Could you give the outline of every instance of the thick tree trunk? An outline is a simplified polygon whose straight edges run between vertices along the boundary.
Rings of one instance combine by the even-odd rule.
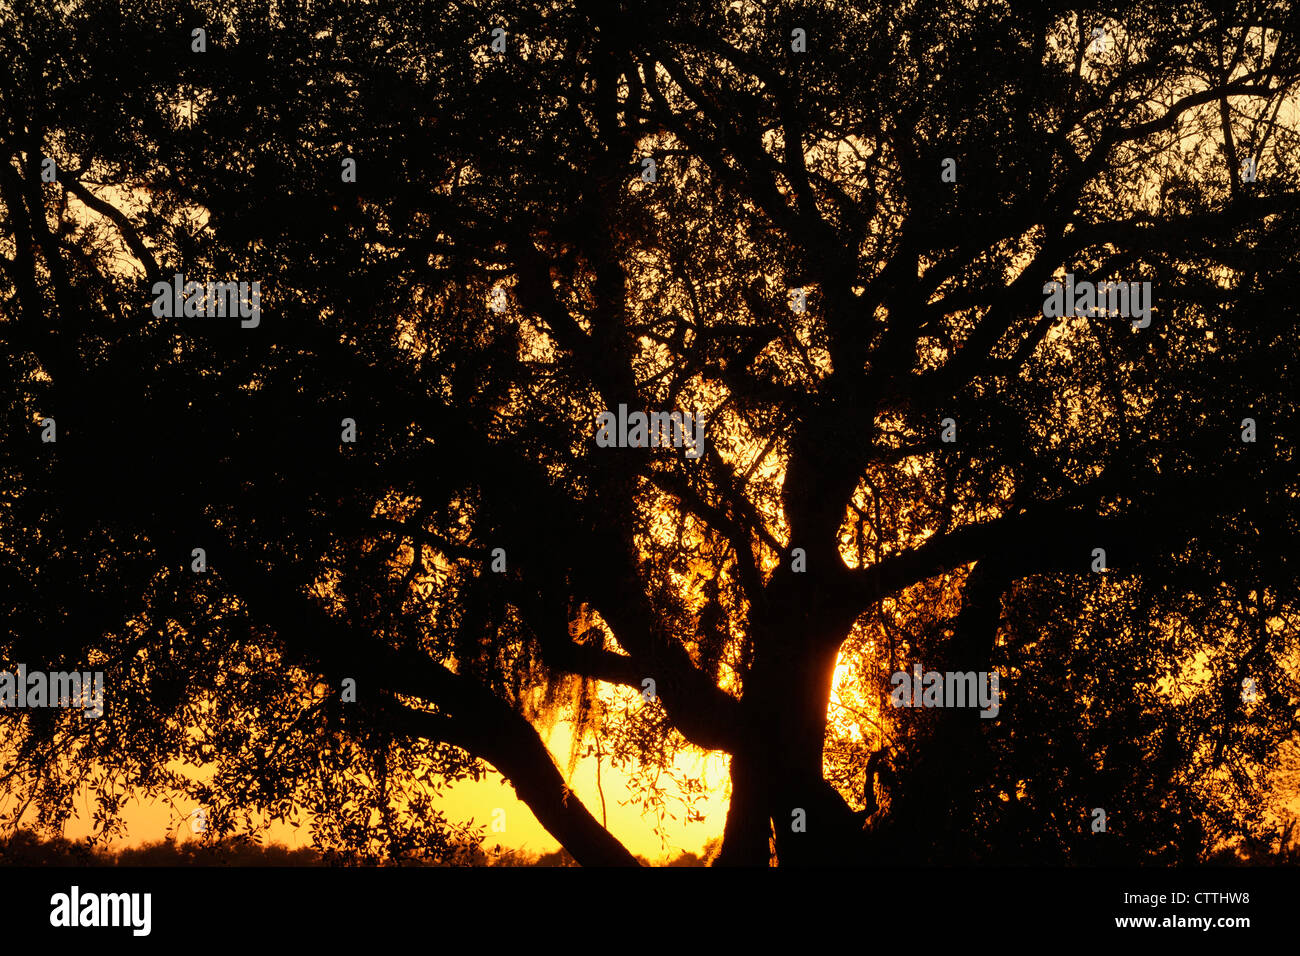
[[[773,821],[779,865],[800,866],[850,862],[854,857],[856,820],[849,807],[824,779],[822,766],[827,714],[838,645],[825,640],[820,647],[805,649],[803,653],[777,656],[762,692],[763,738],[767,743],[766,775],[769,812]]]
[[[828,704],[839,646],[851,623],[843,614],[807,598],[817,591],[812,580],[806,594],[783,593],[773,605],[780,610],[755,624],[756,657],[745,684],[743,703],[745,745],[732,759],[733,795],[719,864],[743,865],[766,864],[769,827],[774,834],[779,865],[820,865],[853,861],[858,847],[861,827],[857,817],[823,777],[822,764]],[[774,590],[788,592],[793,589],[782,582]]]

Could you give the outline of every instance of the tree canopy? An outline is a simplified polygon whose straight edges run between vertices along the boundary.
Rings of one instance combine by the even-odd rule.
[[[100,829],[113,833],[125,788],[187,789],[208,804],[215,834],[310,812],[318,847],[383,859],[450,857],[478,838],[438,804],[445,785],[495,768],[579,864],[638,862],[571,790],[538,731],[567,707],[648,794],[686,747],[729,754],[730,798],[718,863],[1191,861],[1276,828],[1300,715],[1295,387],[1300,233],[1299,23],[1288,1],[1192,2],[532,2],[72,0],[0,10],[0,335],[3,339],[0,666],[104,672],[104,716],[35,707],[3,714],[2,825],[60,827],[80,786],[98,793]],[[891,674],[913,669],[1000,674],[1001,710],[891,708]],[[597,421],[620,412],[698,415],[699,446],[605,448]],[[190,283],[258,283],[259,312],[193,315],[156,305]],[[1124,283],[1130,311],[1045,304],[1067,282]]]

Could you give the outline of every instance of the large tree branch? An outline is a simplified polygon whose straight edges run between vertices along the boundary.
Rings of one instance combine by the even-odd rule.
[[[412,696],[436,705],[442,713],[435,715],[385,703],[386,713],[398,715],[407,731],[452,743],[489,762],[507,778],[538,819],[583,865],[636,865],[633,856],[597,822],[569,790],[537,732],[524,717],[474,679],[456,674],[411,647],[397,649],[330,616],[305,597],[287,574],[258,570],[257,562],[235,550],[222,550],[214,569],[233,586],[257,619],[269,623],[294,657],[314,670],[357,678],[359,693],[388,692]]]
[[[548,542],[565,542],[566,568],[577,596],[599,610],[640,672],[637,682],[647,677],[655,679],[659,696],[678,730],[693,744],[709,750],[733,748],[739,734],[738,702],[715,685],[693,662],[677,636],[651,624],[658,618],[641,580],[639,556],[624,529],[608,526],[589,502],[577,501],[549,480],[545,465],[522,454],[517,448],[494,442],[439,400],[411,384],[380,374],[329,335],[313,331],[309,341],[370,395],[377,406],[407,409],[443,447],[436,460],[416,459],[413,463],[418,475],[436,475],[442,483],[472,482],[498,510],[497,538],[511,556],[511,564],[527,577],[548,580],[558,552]],[[603,496],[616,495],[618,479],[628,480],[634,475],[623,471],[600,483]],[[601,662],[614,673],[611,661]]]
[[[836,599],[865,610],[878,594],[893,592],[944,571],[975,561],[986,562],[989,573],[1008,580],[1034,573],[1089,572],[1094,547],[1106,550],[1108,569],[1134,568],[1141,559],[1167,552],[1191,539],[1205,523],[1205,516],[1189,514],[1185,502],[1198,497],[1234,502],[1233,508],[1244,507],[1259,495],[1255,477],[1235,477],[1212,481],[1165,481],[1160,488],[1146,488],[1125,514],[1099,516],[1079,510],[1077,502],[1053,502],[1018,514],[955,529],[918,547],[890,555],[875,564],[859,569],[843,568],[836,578]]]
[[[537,819],[583,866],[639,866],[638,861],[611,833],[599,824],[565,782],[533,726],[512,711],[476,713],[449,718],[389,703],[383,710],[393,726],[414,736],[447,742],[485,759],[506,777]]]

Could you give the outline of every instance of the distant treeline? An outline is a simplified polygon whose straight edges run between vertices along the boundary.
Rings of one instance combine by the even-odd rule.
[[[96,867],[119,866],[358,866],[375,865],[375,861],[338,854],[325,855],[313,848],[292,848],[280,843],[259,844],[248,842],[206,843],[197,841],[175,842],[165,839],[117,850],[59,837],[46,840],[29,831],[20,831],[7,838],[0,837],[0,866],[75,866]],[[401,860],[400,866],[487,866],[572,867],[578,864],[564,849],[540,854],[513,849],[473,847],[445,860]],[[1283,829],[1280,842],[1221,849],[1205,862],[1211,865],[1300,865],[1300,844],[1296,840],[1296,827]],[[718,849],[714,840],[701,855],[687,851],[657,865],[673,867],[706,866]],[[653,865],[643,855],[636,858],[643,865]]]
[[[291,848],[280,843],[258,844],[249,842],[203,843],[198,841],[176,842],[164,839],[134,847],[114,849],[59,837],[46,840],[29,831],[19,831],[8,838],[0,837],[0,866],[289,866],[319,866],[374,865],[372,860],[336,855],[326,855],[312,848]],[[517,866],[568,867],[578,865],[568,851],[560,850],[539,854],[504,848],[499,852],[475,847],[464,851],[454,858],[436,861],[415,859],[403,861],[401,865],[450,866]],[[705,866],[706,858],[691,852],[683,852],[660,866]],[[642,865],[652,865],[643,857],[637,856]]]

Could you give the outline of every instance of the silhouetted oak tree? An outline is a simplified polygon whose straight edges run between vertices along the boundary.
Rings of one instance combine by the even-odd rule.
[[[951,861],[1052,862],[1201,859],[1226,839],[1266,833],[1265,800],[1297,731],[1296,282],[1298,267],[1297,21],[1287,0],[1217,4],[530,2],[17,2],[0,27],[0,329],[4,342],[0,581],[3,665],[105,671],[105,716],[60,709],[10,711],[3,720],[5,825],[61,824],[82,784],[96,787],[100,828],[111,832],[126,789],[185,790],[209,805],[214,834],[310,810],[320,846],[390,858],[451,855],[479,832],[439,813],[437,790],[492,765],[581,864],[637,862],[568,787],[537,729],[567,707],[642,781],[688,744],[731,755],[722,864]],[[1001,674],[1001,711],[891,709],[889,674],[915,665]],[[596,417],[619,410],[703,414],[703,449],[598,446]],[[260,282],[260,319],[155,314],[155,282]],[[1149,324],[1100,311],[1044,315],[1049,282],[1150,282]],[[178,758],[210,769],[202,784],[177,776]],[[846,732],[838,705],[858,707],[862,733]]]

